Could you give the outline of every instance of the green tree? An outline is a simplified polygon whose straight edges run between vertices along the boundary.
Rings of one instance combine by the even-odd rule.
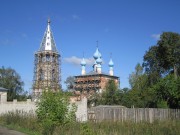
[[[109,80],[107,84],[106,83],[105,91],[103,92],[99,101],[99,104],[108,105],[115,105],[119,104],[119,94],[120,90],[119,92],[118,87],[114,80]]]
[[[65,82],[64,82],[66,85],[68,91],[72,91],[74,88],[75,82],[75,78],[72,76],[68,76],[70,77],[67,77]]]
[[[180,61],[180,35],[177,33],[169,32],[165,32],[161,35],[160,39],[157,44],[158,46],[159,62],[161,67],[163,67],[164,71],[168,73],[172,71],[173,72],[176,79],[179,75]]]
[[[147,86],[147,75],[143,73],[143,67],[138,63],[135,68],[135,73],[134,71],[131,75],[130,73],[129,80],[129,82],[132,89],[141,90],[145,89]]]
[[[160,67],[160,65],[158,55],[159,55],[157,49],[158,51],[158,46],[153,46],[151,47],[150,47],[148,51],[145,53],[143,61],[143,67],[145,70],[145,72],[148,76],[148,85],[150,86],[156,84],[161,77],[161,74],[164,72],[162,67]]]
[[[101,95],[100,94],[95,92],[94,94],[90,95],[89,95],[87,104],[89,108],[90,107],[95,106],[102,104],[101,99]]]
[[[155,98],[153,90],[149,89],[150,85],[149,84],[149,75],[143,72],[143,67],[138,63],[135,68],[135,70],[131,75],[130,73],[129,81],[131,88],[132,89],[125,93],[124,94],[122,98],[122,101],[121,101],[124,106],[130,107],[134,106],[135,107],[156,107],[156,102],[154,102],[154,98]]]
[[[131,75],[130,73],[129,79],[129,83],[131,87],[131,88],[135,87],[135,86],[139,80],[139,76],[141,76],[143,72],[143,69],[141,65],[139,64],[141,63],[138,63],[135,68],[135,73],[134,71]],[[137,85],[137,87],[138,87],[138,86]]]
[[[8,101],[12,101],[14,99],[21,99],[21,95],[23,92],[23,88],[24,82],[22,81],[20,76],[14,69],[10,68],[6,68],[2,67],[1,69],[0,67],[0,86],[5,88],[8,89],[8,93],[7,98]]]
[[[176,79],[179,76],[180,72],[180,36],[178,33],[168,32],[164,32],[161,36],[159,42],[158,40],[157,45],[150,47],[150,49],[145,53],[144,57],[143,68],[144,66],[147,74],[148,72],[148,75],[151,75],[151,84],[153,83],[154,85],[154,79],[156,84],[156,80],[157,80],[162,76],[166,75],[173,72]]]
[[[36,111],[37,116],[39,121],[43,128],[43,134],[53,134],[54,129],[58,126],[62,126],[66,125],[75,121],[75,115],[76,107],[74,104],[70,104],[70,100],[68,95],[67,94],[60,91],[55,93],[49,90],[50,91],[43,92],[39,102],[37,102],[37,106],[38,108]]]
[[[122,89],[121,88],[121,93],[127,93],[130,89],[126,87]]]
[[[179,77],[176,79],[173,75],[170,75],[166,76],[167,77],[161,79],[157,84],[152,87],[152,88],[156,93],[157,98],[158,102],[158,103],[160,106],[158,107],[161,107],[161,103],[165,104],[170,108],[180,108],[180,77]],[[165,106],[164,104],[163,106]]]

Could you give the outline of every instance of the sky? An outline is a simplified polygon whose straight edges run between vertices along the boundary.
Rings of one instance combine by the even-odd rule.
[[[25,84],[23,88],[27,91],[31,91],[33,79],[34,61],[34,53],[39,49],[47,24],[47,19],[51,18],[51,26],[58,51],[62,56],[62,64],[61,68],[62,72],[62,80],[61,82],[64,89],[66,88],[64,82],[68,76],[80,75],[81,71],[80,61],[83,56],[83,51],[85,57],[88,62],[86,72],[90,72],[92,69],[92,59],[98,40],[99,47],[103,60],[103,64],[102,71],[108,73],[108,64],[111,52],[112,54],[112,58],[115,65],[114,70],[114,74],[120,77],[120,88],[130,87],[128,79],[130,74],[134,71],[136,64],[143,62],[143,56],[149,47],[156,44],[162,32],[168,32],[168,31],[180,33],[180,0],[107,0],[12,0],[1,0],[0,9],[0,67],[4,66],[6,68],[10,67],[14,69],[18,72]]]

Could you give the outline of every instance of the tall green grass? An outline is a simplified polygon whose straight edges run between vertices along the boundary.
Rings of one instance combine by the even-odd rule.
[[[32,134],[34,135],[39,133],[39,129],[41,128],[38,123],[38,121],[35,115],[31,112],[28,113],[23,111],[16,110],[15,112],[9,112],[0,116],[0,125],[3,125],[9,128],[13,128],[23,132]]]
[[[125,122],[110,122],[106,121],[99,123],[90,122],[84,123],[74,123],[63,126],[60,126],[56,127],[53,135],[179,135],[180,131],[180,121],[178,120],[176,121],[155,121],[154,123],[150,123],[144,122],[134,123],[129,121]],[[10,112],[1,116],[0,117],[0,124],[6,126],[19,130],[31,135],[41,135],[43,130],[43,129],[37,119],[36,116],[31,113],[26,113],[21,111],[18,111],[14,112]]]

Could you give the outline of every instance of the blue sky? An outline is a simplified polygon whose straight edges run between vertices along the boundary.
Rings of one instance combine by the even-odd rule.
[[[34,53],[38,50],[47,25],[47,20],[49,16],[51,20],[51,26],[57,47],[62,56],[62,80],[63,88],[65,88],[64,81],[68,76],[79,75],[81,72],[81,68],[78,62],[80,58],[82,58],[84,52],[86,58],[91,60],[96,48],[96,41],[99,40],[99,48],[102,54],[104,63],[103,66],[103,72],[108,72],[108,64],[111,52],[115,66],[114,70],[115,74],[120,77],[120,88],[129,87],[128,76],[133,72],[135,67],[138,62],[142,63],[143,59],[143,56],[150,46],[155,45],[161,33],[167,31],[177,32],[180,33],[180,1],[176,0],[135,0],[61,0],[1,0],[0,9],[0,66],[10,67],[16,70],[21,75],[22,79],[25,83],[24,89],[29,91],[32,85],[34,62]],[[90,64],[87,68],[87,72],[92,70]]]

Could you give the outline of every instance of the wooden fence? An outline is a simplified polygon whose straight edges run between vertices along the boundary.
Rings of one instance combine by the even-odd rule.
[[[180,120],[180,109],[169,109],[151,108],[128,108],[116,106],[97,106],[99,107],[95,107],[88,109],[88,118],[91,122],[92,121],[100,122],[105,120],[106,121],[130,121],[137,122],[144,121],[152,123],[153,121],[158,120]]]

